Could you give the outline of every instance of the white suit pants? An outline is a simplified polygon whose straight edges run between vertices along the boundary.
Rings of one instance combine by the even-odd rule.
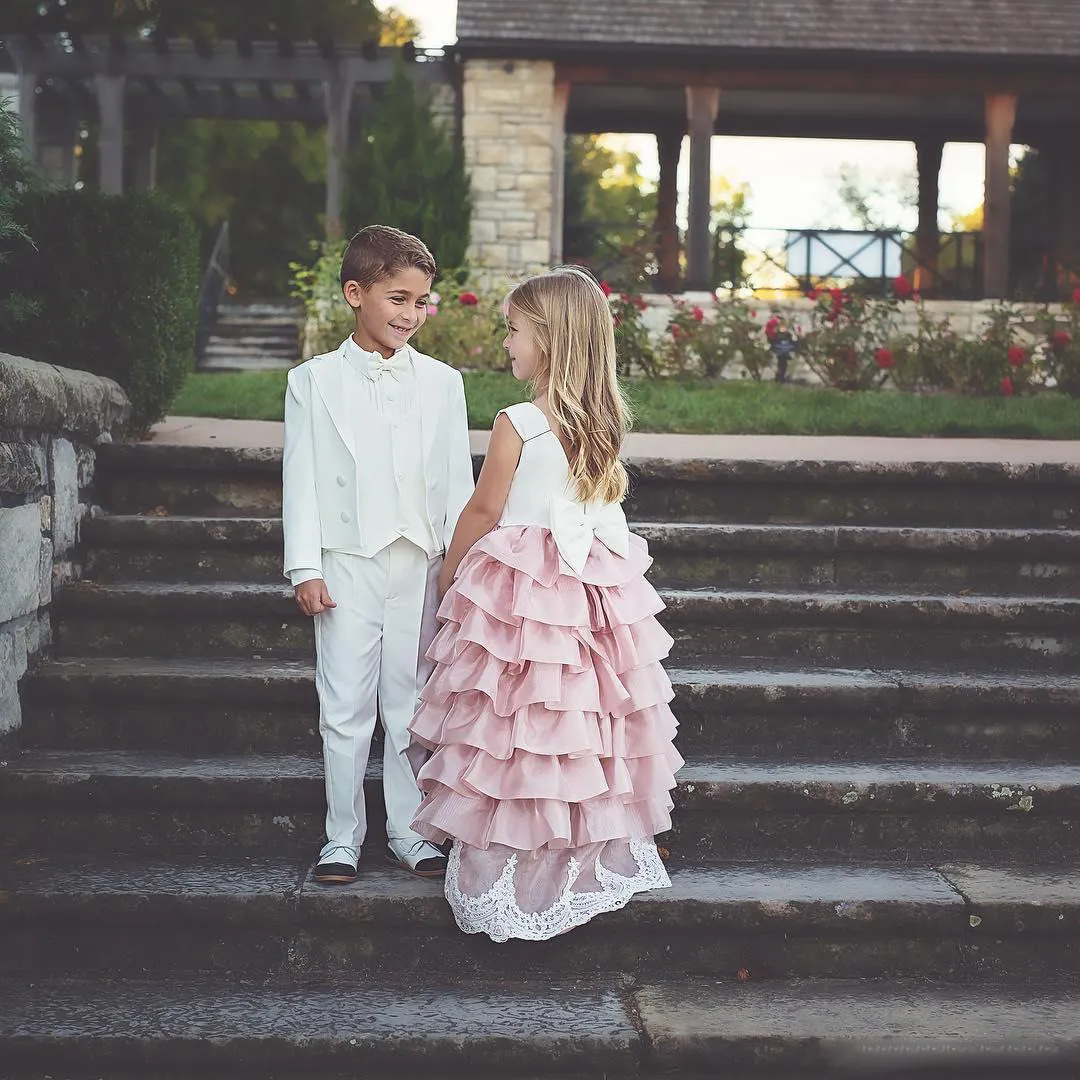
[[[429,558],[424,551],[405,539],[399,539],[371,558],[328,551],[323,552],[323,574],[330,597],[338,605],[314,617],[317,655],[316,684],[320,707],[320,731],[323,742],[327,809],[325,851],[341,843],[359,851],[368,829],[363,784],[378,712],[385,732],[383,780],[389,838],[420,839],[409,827],[422,799],[406,754],[410,739],[407,729],[432,665],[424,657],[435,631],[438,575],[442,557]]]

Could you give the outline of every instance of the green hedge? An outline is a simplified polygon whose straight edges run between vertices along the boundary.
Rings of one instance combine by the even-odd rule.
[[[193,367],[200,272],[197,230],[188,215],[154,191],[117,196],[69,189],[27,196],[21,203],[20,217],[37,250],[22,250],[0,266],[0,295],[16,289],[40,303],[38,314],[4,331],[0,349],[113,378],[122,385],[132,401],[131,428],[138,432],[161,418]]]

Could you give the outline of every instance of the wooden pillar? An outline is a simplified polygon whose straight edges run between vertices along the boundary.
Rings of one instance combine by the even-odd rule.
[[[936,137],[923,137],[916,140],[918,183],[918,220],[916,244],[917,265],[914,272],[913,285],[917,291],[931,291],[936,287],[940,238],[938,226],[939,196],[939,180],[944,144],[944,140]]]
[[[677,290],[680,276],[679,259],[680,250],[677,217],[678,187],[678,167],[681,154],[683,132],[678,129],[666,129],[656,134],[659,168],[656,229],[658,240],[658,284],[663,291],[672,292]]]
[[[342,214],[349,135],[351,106],[354,86],[352,77],[337,76],[324,84],[327,116],[327,150],[326,235],[329,240],[339,239],[343,234]]]
[[[1009,153],[1018,100],[1013,94],[987,94],[985,101],[985,179],[983,245],[983,289],[985,297],[998,299],[1007,297],[1009,286],[1010,224],[1011,208],[1009,162]]]
[[[687,108],[690,139],[689,196],[687,246],[688,263],[687,286],[689,290],[706,291],[711,288],[711,145],[719,104],[719,89],[707,87],[687,87]]]
[[[18,86],[19,102],[19,116],[24,155],[32,162],[37,161],[37,105],[36,100],[37,74],[31,71],[20,70]]]
[[[101,191],[108,194],[121,194],[123,190],[124,142],[124,77],[115,75],[99,75],[94,78],[99,116],[99,186]]]
[[[552,265],[560,264],[563,260],[565,216],[566,121],[566,116],[571,85],[567,82],[556,82],[554,89],[554,99],[552,113],[552,163],[551,192],[550,257]]]
[[[142,121],[135,127],[133,144],[134,164],[134,185],[137,190],[156,188],[158,134],[156,125],[148,121]]]

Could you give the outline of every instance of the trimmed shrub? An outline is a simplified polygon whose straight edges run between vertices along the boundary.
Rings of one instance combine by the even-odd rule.
[[[71,189],[27,196],[18,211],[23,228],[34,238],[36,250],[21,250],[0,267],[0,296],[17,287],[39,305],[37,314],[4,330],[0,348],[36,359],[84,370],[115,379],[132,399],[131,429],[141,431],[161,418],[193,367],[200,273],[197,232],[190,218],[157,192],[115,196]]]

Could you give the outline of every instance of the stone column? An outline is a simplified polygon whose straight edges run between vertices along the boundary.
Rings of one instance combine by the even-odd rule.
[[[688,122],[690,137],[690,166],[687,244],[687,287],[696,291],[708,291],[711,285],[711,142],[719,106],[719,90],[711,87],[688,87],[686,91]]]
[[[552,198],[550,243],[551,249],[549,260],[552,264],[560,264],[563,259],[565,212],[566,123],[566,116],[570,92],[570,83],[560,82],[555,85],[552,115],[552,169],[551,184]]]
[[[102,192],[109,194],[121,194],[123,190],[124,142],[124,76],[99,75],[94,78],[98,106],[100,127],[99,140],[99,185]]]
[[[656,136],[659,166],[656,231],[658,240],[658,285],[665,293],[678,290],[680,274],[679,258],[680,249],[677,219],[678,185],[678,167],[681,154],[683,135],[682,130],[673,128],[658,132]]]
[[[983,291],[987,298],[1006,298],[1009,287],[1010,221],[1011,211],[1009,153],[1018,100],[1013,94],[987,94],[985,101],[985,179],[983,245]]]
[[[156,188],[158,134],[156,126],[150,121],[143,120],[135,126],[133,143],[134,165],[134,187],[139,190]]]
[[[326,235],[329,240],[340,239],[343,234],[342,215],[351,108],[354,86],[352,78],[339,76],[324,84],[327,119]]]
[[[944,139],[933,137],[923,137],[916,140],[918,180],[918,222],[916,244],[917,264],[913,283],[916,289],[924,292],[936,289],[940,236],[938,225],[939,197],[939,179],[944,143]]]
[[[463,149],[472,184],[473,208],[469,256],[492,282],[502,282],[551,265],[553,254],[555,176],[561,150],[555,146],[555,132],[564,130],[557,120],[563,107],[557,100],[554,65],[549,61],[467,60],[463,76]]]

